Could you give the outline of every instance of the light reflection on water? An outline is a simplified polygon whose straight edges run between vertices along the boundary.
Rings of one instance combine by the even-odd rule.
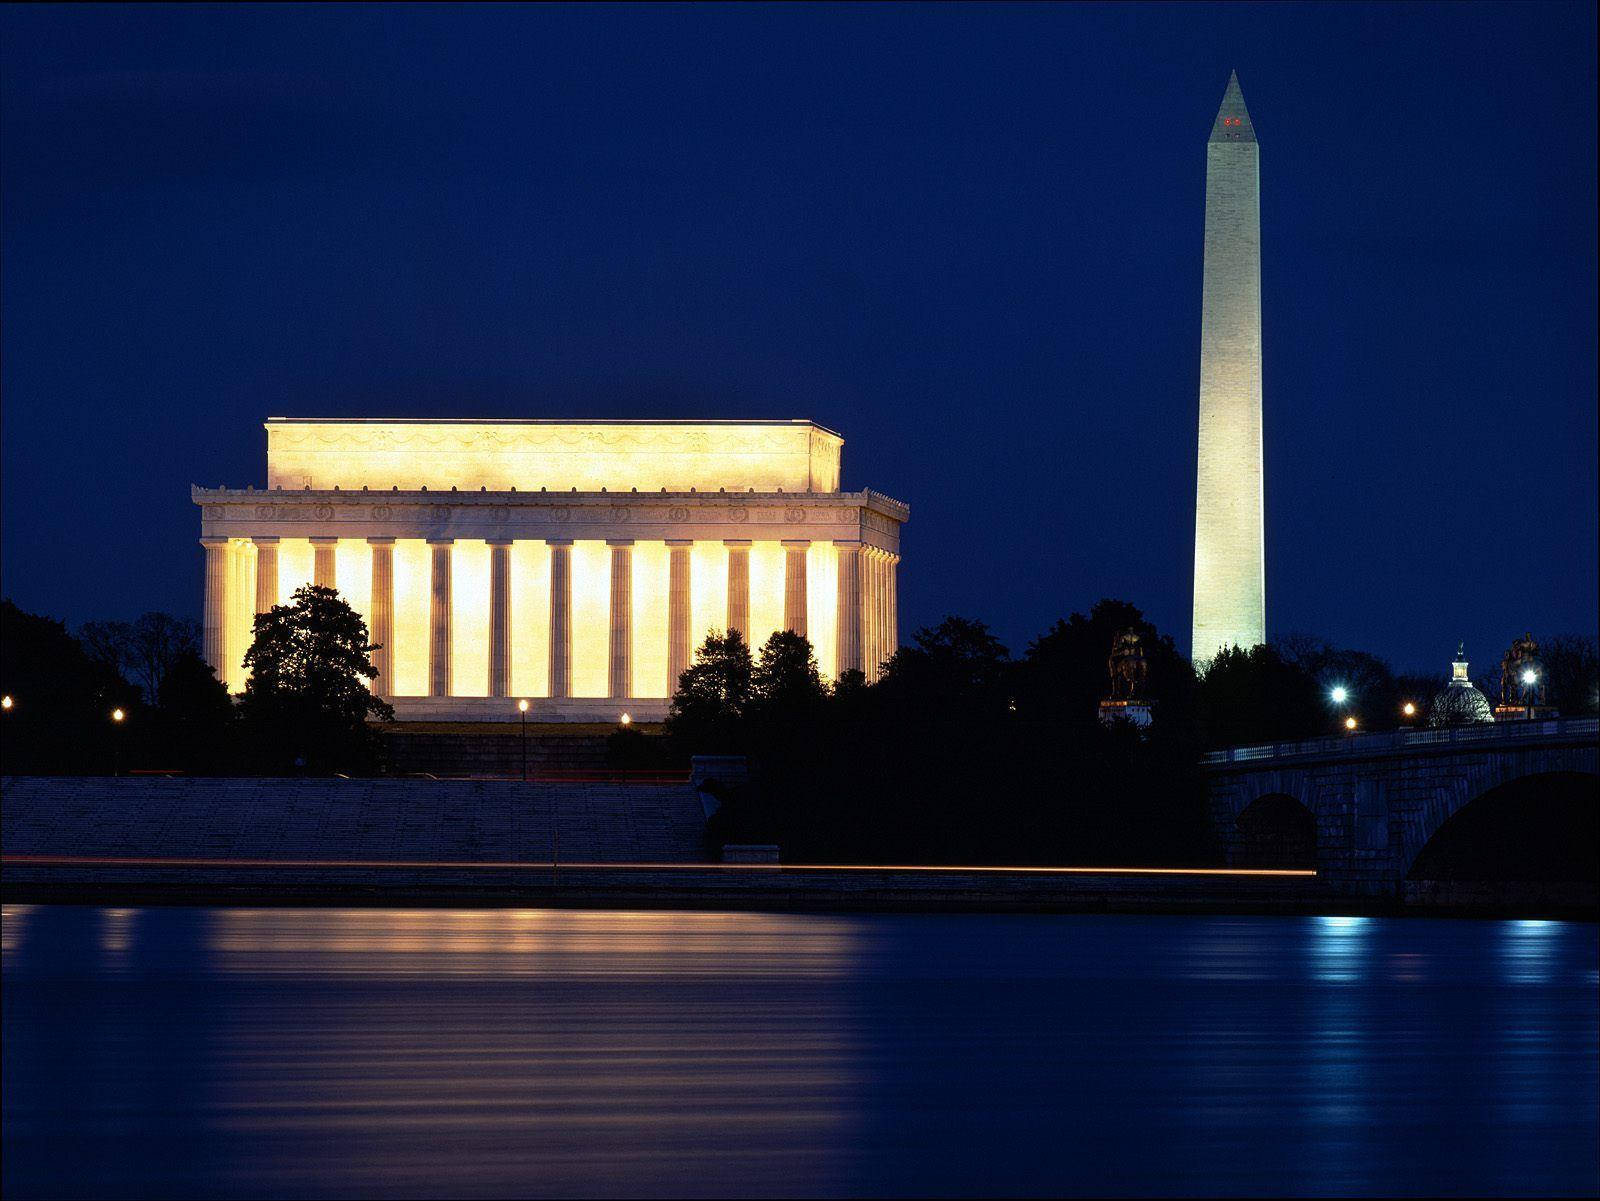
[[[5,1195],[313,1196],[1053,1193],[1593,1192],[1597,1187],[1596,928],[1574,924],[1319,918],[991,915],[811,915],[515,910],[106,909],[6,905],[3,917]]]

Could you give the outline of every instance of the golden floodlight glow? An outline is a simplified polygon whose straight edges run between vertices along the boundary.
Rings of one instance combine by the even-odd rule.
[[[1352,716],[1346,718],[1344,722],[1345,729],[1353,731],[1357,728],[1357,719]]]
[[[251,540],[240,538],[229,539],[227,554],[227,580],[224,605],[224,664],[219,674],[230,692],[243,692],[245,684],[244,657],[253,637],[256,550]]]
[[[285,537],[280,539],[278,550],[278,604],[287,605],[296,589],[312,582],[314,570],[314,553],[309,539]]]
[[[510,551],[511,691],[525,696],[544,697],[549,696],[549,652],[550,548],[544,540],[516,540]]]
[[[725,631],[727,624],[727,548],[719,541],[695,541],[691,549],[690,654],[695,658],[709,631]]]
[[[1407,701],[1403,707],[1403,712],[1406,717],[1414,716],[1416,712],[1416,707],[1414,703]]]
[[[490,548],[482,539],[456,539],[451,552],[451,695],[481,697],[488,696],[490,591]]]
[[[371,548],[363,538],[339,538],[335,548],[336,587],[339,594],[361,617],[371,635],[373,620],[371,601],[371,585],[372,559]]]
[[[11,695],[7,694],[0,698],[0,708],[6,711],[10,711],[14,706],[14,701]]]
[[[836,621],[838,594],[838,551],[831,541],[812,541],[807,556],[807,635],[813,646],[820,673],[826,679],[833,680],[837,675]]]
[[[392,631],[394,644],[391,653],[392,696],[423,696],[428,692],[428,660],[430,637],[431,558],[428,547],[422,539],[397,539],[393,552],[393,598]]]
[[[757,657],[770,636],[783,627],[785,590],[786,552],[779,541],[754,541],[749,551],[749,627],[747,634],[753,656]]]
[[[417,489],[562,490],[657,490],[837,492],[842,438],[808,421],[678,423],[674,422],[576,423],[525,421],[477,422],[316,421],[273,419],[267,423],[269,488]]]
[[[641,541],[635,543],[631,553],[632,615],[631,665],[632,669],[632,696],[642,698],[664,698],[670,695],[668,684],[668,606],[662,601],[669,593],[670,549],[661,541]]]
[[[571,546],[571,694],[575,697],[600,698],[609,696],[610,634],[610,549],[604,541],[578,540]]]
[[[632,721],[631,715],[625,712],[620,715],[619,721],[621,725],[626,726],[630,725]]]
[[[110,715],[112,722],[120,723],[125,720],[125,711],[119,707],[112,710]]]

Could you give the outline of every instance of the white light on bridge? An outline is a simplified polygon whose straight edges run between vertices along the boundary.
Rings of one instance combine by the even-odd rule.
[[[1336,686],[1331,690],[1330,697],[1334,704],[1344,704],[1347,700],[1349,695],[1347,689],[1343,686]]]

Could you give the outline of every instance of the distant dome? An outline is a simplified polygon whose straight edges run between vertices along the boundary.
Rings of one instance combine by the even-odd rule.
[[[1435,696],[1430,707],[1429,725],[1437,727],[1495,721],[1489,700],[1470,682],[1463,644],[1459,644],[1456,658],[1452,663],[1452,677],[1449,685]]]

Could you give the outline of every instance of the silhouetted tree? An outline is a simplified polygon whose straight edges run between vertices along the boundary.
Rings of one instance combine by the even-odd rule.
[[[79,635],[87,653],[138,685],[147,704],[156,705],[165,676],[181,656],[200,652],[200,627],[192,618],[182,618],[151,610],[132,622],[98,621],[84,623]]]
[[[1100,600],[1087,615],[1077,614],[1059,620],[1043,635],[1032,642],[1017,672],[1018,707],[1023,716],[1086,726],[1097,722],[1098,702],[1109,694],[1108,656],[1116,634],[1130,627],[1139,633],[1148,665],[1148,695],[1156,721],[1169,726],[1184,726],[1191,721],[1196,677],[1188,660],[1178,652],[1171,636],[1160,634],[1137,607],[1121,600]]]
[[[367,682],[376,676],[365,622],[333,589],[308,584],[294,591],[290,604],[277,606],[254,618],[254,639],[243,660],[249,678],[239,706],[251,753],[264,771],[361,772],[373,770],[377,760],[378,741],[366,724],[369,716],[392,721],[393,709],[372,693]]]
[[[786,630],[773,633],[763,647],[752,669],[750,702],[754,710],[781,715],[809,714],[827,697],[828,691],[818,668],[811,643],[805,636]]]
[[[1415,713],[1410,719],[1399,713],[1398,725],[1419,728],[1426,725],[1433,699],[1448,683],[1448,676],[1442,673],[1407,673],[1394,676],[1394,686],[1397,704],[1401,707],[1409,701],[1417,708]]]
[[[9,600],[0,601],[0,691],[12,698],[13,707],[1,714],[0,752],[6,774],[93,774],[112,771],[115,748],[128,764],[146,725],[138,691],[112,667],[92,659],[61,622],[23,611]],[[109,717],[114,708],[123,708],[128,720],[115,727]]]
[[[149,766],[177,768],[195,774],[222,774],[237,767],[237,738],[238,714],[232,699],[212,668],[193,649],[178,654],[165,671],[159,685],[158,702],[153,718],[155,736]]]
[[[710,631],[691,665],[680,675],[665,724],[666,734],[688,754],[714,754],[737,753],[744,749],[746,735],[741,723],[751,699],[753,666],[749,647],[737,628],[726,632]]]
[[[1400,707],[1404,699],[1393,672],[1384,660],[1367,652],[1334,648],[1325,642],[1302,635],[1291,635],[1272,644],[1284,661],[1302,670],[1314,680],[1325,698],[1337,687],[1345,688],[1347,699],[1343,705],[1327,710],[1328,722],[1314,733],[1336,733],[1338,720],[1354,715],[1363,731],[1394,729],[1401,721]]]
[[[1297,663],[1287,662],[1273,646],[1259,645],[1246,651],[1235,647],[1224,648],[1212,660],[1197,684],[1196,705],[1202,741],[1209,748],[1272,741],[1305,739],[1332,733],[1333,714],[1315,675]]]
[[[1565,715],[1592,715],[1600,711],[1600,650],[1594,637],[1585,635],[1555,635],[1540,640],[1540,652],[1545,678],[1545,701]]]

